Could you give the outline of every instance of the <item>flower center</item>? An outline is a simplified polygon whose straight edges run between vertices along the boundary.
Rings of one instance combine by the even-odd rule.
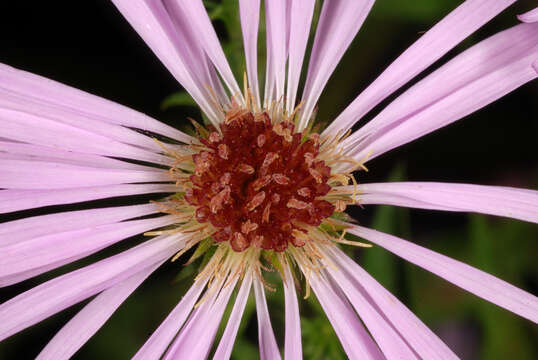
[[[248,110],[235,108],[226,113],[226,121],[220,125],[220,132],[212,131],[206,138],[200,139],[205,148],[193,156],[194,172],[189,178],[193,186],[186,191],[185,200],[196,208],[195,217],[199,223],[209,223],[218,230],[212,235],[215,242],[228,242],[234,251],[240,252],[252,247],[280,252],[285,251],[290,243],[299,248],[305,244],[301,237],[293,236],[297,231],[306,233],[308,225],[318,226],[335,211],[335,205],[318,198],[327,195],[332,187],[327,183],[331,175],[331,169],[321,160],[315,159],[319,153],[319,134],[294,133],[294,126],[291,122],[285,121],[273,124],[267,111],[255,114]]]

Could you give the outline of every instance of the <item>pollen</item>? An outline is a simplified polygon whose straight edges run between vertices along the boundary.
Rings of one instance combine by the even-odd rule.
[[[206,137],[200,139],[201,145],[192,157],[194,170],[183,184],[187,189],[184,200],[195,209],[195,220],[214,229],[212,237],[217,244],[227,242],[235,252],[242,252],[250,248],[283,252],[291,245],[298,247],[304,246],[305,240],[297,238],[296,233],[306,233],[309,227],[317,227],[336,210],[336,206],[324,199],[330,191],[331,168],[318,157],[320,150],[320,140],[319,135],[295,132],[295,124],[286,120],[273,121],[267,111],[254,113],[253,110],[235,108],[227,113],[219,129],[209,128]]]

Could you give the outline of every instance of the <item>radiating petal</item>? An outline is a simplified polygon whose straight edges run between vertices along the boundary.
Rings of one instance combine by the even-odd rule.
[[[80,311],[66,324],[62,328],[52,339],[40,353],[36,359],[39,360],[52,360],[69,359],[96,333],[117,309],[145,279],[155,271],[162,263],[162,261],[154,265],[149,267],[133,275],[127,279],[105,290],[89,303]]]
[[[284,285],[285,305],[285,335],[284,358],[285,360],[299,359],[303,359],[302,350],[301,332],[300,321],[300,317],[297,297],[295,289],[295,283],[289,266],[285,266],[285,273],[286,281]]]
[[[538,7],[535,8],[523,14],[521,14],[517,16],[520,21],[528,23],[537,22],[538,22]]]
[[[241,320],[249,295],[252,283],[252,275],[248,271],[243,280],[227,324],[218,346],[213,357],[214,360],[229,359],[231,355],[236,336],[240,325]]]
[[[366,18],[375,0],[334,0],[324,2],[317,28],[313,47],[310,59],[306,81],[303,94],[303,100],[305,103],[301,113],[298,129],[300,131],[304,129],[323,90],[330,76]]]
[[[5,213],[40,207],[63,204],[68,204],[106,198],[143,194],[162,193],[170,193],[177,192],[178,188],[174,185],[168,184],[123,184],[119,185],[83,187],[67,189],[45,190],[0,190],[0,213]]]
[[[0,259],[0,286],[7,286],[69,263],[89,255],[126,238],[160,227],[172,224],[178,220],[172,215],[155,218],[102,225],[96,227],[47,235],[13,243],[0,248],[3,255]]]
[[[73,109],[48,103],[38,100],[27,94],[19,94],[6,90],[0,88],[0,108],[29,114],[37,117],[62,123],[74,127],[85,130],[93,134],[97,134],[115,141],[150,149],[155,152],[161,152],[162,150],[157,142],[150,137],[128,128],[119,124],[110,123],[99,118],[94,114],[85,114]]]
[[[391,94],[439,59],[458,44],[517,0],[466,0],[422,36],[404,52],[366,89],[343,111],[322,134],[327,136],[338,131],[342,134],[352,127],[356,122]]]
[[[184,22],[174,22],[167,10],[175,4],[168,1],[165,5],[161,2],[145,0],[140,1],[124,0],[112,0],[114,4],[131,25],[172,74],[196,101],[202,110],[215,125],[223,118],[206,86],[211,83],[209,73],[199,69],[208,69],[207,60],[204,55],[191,32],[193,30],[181,26]]]
[[[132,360],[155,359],[159,359],[172,341],[184,323],[206,285],[208,277],[194,283],[178,304],[170,313],[166,318],[134,356]]]
[[[241,21],[241,26],[243,37],[243,43],[245,54],[246,68],[249,84],[259,109],[261,105],[259,87],[257,65],[257,48],[258,32],[260,12],[260,0],[239,0],[240,17]]]
[[[226,287],[222,287],[224,282],[219,285],[220,290],[216,290],[213,296],[205,300],[196,310],[196,314],[193,313],[187,324],[181,331],[166,355],[163,360],[170,359],[198,359],[202,360],[207,358],[212,344],[228,302],[237,282],[237,276]]]
[[[538,324],[538,298],[506,282],[473,267],[396,237],[363,227],[349,224],[348,232],[363,238],[383,247],[406,260],[419,266],[472,293]]]
[[[264,99],[264,103],[266,107],[270,106],[273,101],[281,101],[284,94],[285,73],[285,69],[287,54],[286,46],[287,42],[286,32],[287,26],[286,22],[287,18],[286,13],[286,0],[265,0],[266,33],[267,53],[267,62]]]
[[[81,210],[29,217],[17,220],[6,222],[0,224],[0,247],[17,242],[41,236],[75,230],[80,230],[90,228],[94,228],[100,225],[110,224],[133,218],[139,217],[159,212],[158,206],[152,203],[139,205],[101,208],[85,210]]]
[[[161,182],[170,181],[170,176],[164,171],[160,172],[122,169],[110,169],[96,168],[38,161],[40,162],[21,160],[3,160],[0,164],[0,188],[11,189],[31,190],[50,189],[61,189],[85,186],[111,185],[129,183],[156,182]]]
[[[387,359],[418,359],[404,340],[405,335],[400,335],[375,307],[370,303],[363,292],[355,286],[349,278],[339,269],[328,268],[327,271],[350,301],[354,308]]]
[[[101,168],[123,169],[148,170],[159,171],[159,169],[151,167],[118,160],[104,156],[63,150],[54,147],[42,146],[23,143],[4,141],[0,141],[0,159],[23,160],[27,160],[53,162]]]
[[[315,4],[315,0],[291,0],[291,7],[289,16],[290,20],[290,30],[288,50],[289,54],[288,69],[288,78],[286,96],[286,109],[288,113],[291,113],[295,107],[296,97],[306,48],[309,37],[314,8]]]
[[[189,144],[193,138],[173,128],[136,111],[115,103],[51,80],[1,64],[0,65],[0,89],[26,99],[32,99],[37,103],[50,106],[94,119],[110,123],[157,133]]]
[[[119,254],[48,281],[21,294],[0,305],[0,341],[68,307],[100,292],[124,280],[145,268],[153,265],[169,257],[179,250],[184,246],[180,235],[157,237]]]
[[[197,40],[201,45],[210,59],[218,70],[222,78],[226,84],[230,92],[239,102],[243,102],[242,94],[223,51],[216,33],[212,25],[209,17],[201,0],[181,1],[183,0],[172,0],[181,5],[191,23],[192,28]]]
[[[441,360],[458,358],[431,330],[396,298],[363,269],[337,247],[333,246],[326,247],[328,254],[343,274],[359,288],[363,288],[366,293],[371,297],[372,302],[380,312],[384,313],[386,319],[391,322],[394,327],[423,359]]]
[[[394,101],[364,127],[343,142],[349,154],[362,159],[368,155],[370,159],[462,118],[512,91],[518,87],[538,77],[538,73],[532,65],[538,57],[538,24],[521,24],[499,33],[483,41],[464,52],[412,87]]]
[[[254,292],[256,301],[256,305],[258,326],[258,337],[260,356],[260,360],[270,360],[281,359],[280,352],[275,338],[268,311],[263,285],[260,281],[254,279]]]
[[[171,163],[169,158],[150,150],[112,140],[111,138],[88,131],[71,125],[48,119],[42,116],[16,110],[0,108],[0,124],[3,136],[12,140],[38,145],[53,147],[62,150],[84,153],[126,158],[158,163],[159,164],[167,165]]]
[[[358,200],[360,204],[383,204],[437,210],[475,212],[508,217],[538,223],[538,191],[527,189],[522,189],[506,187],[450,183],[420,182],[389,182],[386,183],[359,184],[356,189],[359,191]],[[354,191],[353,187],[342,187],[338,190],[350,192]]]
[[[338,293],[325,278],[315,276],[310,276],[308,280],[337,335],[349,359],[385,359],[377,346],[366,331],[345,297],[344,293]]]

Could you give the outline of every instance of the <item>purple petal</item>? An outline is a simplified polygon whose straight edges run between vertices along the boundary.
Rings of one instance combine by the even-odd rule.
[[[105,122],[148,131],[167,136],[189,144],[193,138],[175,129],[145,115],[115,103],[51,80],[1,64],[0,65],[0,88],[14,95],[21,96],[26,99],[33,99],[37,103],[44,104],[77,114]]]
[[[286,0],[265,0],[266,31],[267,59],[266,79],[265,83],[264,102],[266,107],[270,106],[273,101],[280,101],[284,93],[285,69],[287,55],[286,46],[286,32],[287,26],[286,22],[287,18],[286,13]]]
[[[63,150],[53,147],[44,146],[4,141],[0,141],[0,159],[23,160],[28,160],[53,162],[102,168],[127,169],[155,171],[159,171],[158,169],[109,158],[104,156],[76,152]]]
[[[222,288],[222,283],[218,285],[219,290],[216,290],[214,295],[204,301],[202,305],[198,307],[180,333],[164,359],[182,359],[186,358],[193,359],[206,359],[209,352],[227,304],[237,282],[237,277],[230,284]]]
[[[234,305],[223,334],[213,357],[213,359],[228,359],[230,358],[237,333],[248,298],[252,283],[252,276],[249,271],[245,276],[243,280]]]
[[[64,107],[58,106],[54,104],[44,103],[27,94],[15,94],[10,91],[0,89],[0,106],[1,108],[28,114],[62,123],[77,128],[85,130],[93,134],[97,134],[119,142],[147,148],[159,152],[163,150],[160,147],[154,140],[147,136],[120,125],[104,121],[93,114],[84,114],[79,111]]]
[[[302,109],[298,130],[300,131],[304,129],[310,117],[322,91],[330,76],[366,18],[375,0],[334,0],[332,1],[324,2],[317,28],[313,47],[310,59],[306,81],[303,93],[303,100],[306,103]]]
[[[102,225],[92,228],[64,232],[32,238],[27,240],[16,242],[0,248],[4,255],[0,259],[0,286],[7,286],[82,258],[129,237],[160,227],[172,224],[178,220],[172,215],[155,218]]]
[[[359,226],[350,225],[348,232],[381,246],[408,261],[417,265],[474,294],[536,323],[538,322],[538,298],[506,282],[475,268],[404,240],[397,237]]]
[[[538,22],[538,7],[535,8],[523,14],[521,14],[517,16],[520,21],[528,23],[537,22]]]
[[[254,282],[254,292],[256,301],[256,305],[258,326],[258,337],[260,356],[260,360],[270,360],[281,359],[280,351],[276,342],[269,315],[267,304],[263,287],[264,286],[259,280],[255,279]]]
[[[13,140],[79,153],[93,154],[133,159],[167,165],[171,162],[169,158],[149,150],[115,141],[108,137],[100,135],[84,129],[60,122],[49,119],[41,115],[36,115],[28,112],[24,112],[4,108],[0,108],[0,124],[3,136]]]
[[[73,188],[83,186],[93,186],[112,185],[125,183],[150,182],[162,182],[171,180],[169,174],[165,171],[159,172],[122,169],[108,169],[87,167],[47,162],[40,162],[21,160],[3,160],[0,164],[0,187],[7,189],[36,190],[47,189],[58,189]]]
[[[0,339],[4,339],[68,307],[100,292],[126,279],[136,273],[169,257],[181,249],[184,245],[178,236],[165,236],[155,238],[124,252],[80,269],[58,277],[44,283],[21,294],[0,305]]]
[[[313,275],[308,280],[326,314],[334,329],[349,359],[384,359],[383,355],[364,328],[346,299],[345,295],[331,286],[327,279]]]
[[[217,126],[222,117],[219,110],[206,86],[213,83],[210,74],[212,68],[208,63],[203,50],[197,42],[196,36],[192,34],[193,29],[190,28],[188,22],[177,18],[177,15],[182,13],[178,9],[179,3],[171,2],[164,3],[155,1],[111,0],[122,14],[171,73],[190,94],[213,123]],[[171,16],[176,15],[176,22]]]
[[[370,153],[369,160],[390,150],[458,120],[503,96],[538,76],[532,65],[538,57],[538,24],[521,24],[497,34],[483,41],[464,52],[418,83],[395,100],[378,115],[361,129],[345,140],[344,145],[349,154],[361,159]]]
[[[68,204],[112,197],[116,197],[132,195],[159,193],[171,193],[179,191],[177,186],[168,184],[122,184],[118,185],[89,187],[84,187],[68,189],[44,190],[0,190],[0,213],[5,213],[46,206],[64,204]]]
[[[290,33],[288,51],[289,49],[288,75],[288,79],[286,95],[286,111],[291,114],[295,107],[297,91],[298,87],[306,48],[309,36],[313,14],[315,4],[315,0],[295,0],[291,1],[290,22]]]
[[[435,334],[395,297],[337,247],[331,246],[326,248],[334,262],[347,278],[352,281],[357,288],[362,289],[371,297],[372,302],[378,310],[384,313],[386,319],[391,322],[394,327],[423,359],[434,359],[438,360],[451,359],[459,359]]]
[[[196,37],[196,41],[200,43],[208,57],[210,58],[214,65],[218,70],[222,78],[226,84],[230,92],[239,102],[243,102],[242,94],[229,65],[209,17],[201,0],[195,0],[187,1],[175,0],[184,10],[188,20],[191,22],[193,33]]]
[[[417,359],[417,357],[409,347],[404,340],[383,315],[367,300],[366,295],[362,289],[356,287],[349,277],[339,269],[334,269],[329,267],[327,271],[348,298],[357,313],[377,343],[383,353],[387,359]]]
[[[449,14],[422,36],[401,55],[365,90],[343,111],[323,133],[323,135],[330,135],[339,131],[343,134],[355,123],[382,101],[399,88],[435,62],[462,41],[510,5],[517,0],[466,0]]]
[[[127,279],[105,290],[89,303],[80,311],[66,324],[62,328],[53,338],[40,353],[37,358],[39,360],[48,360],[67,359],[72,357],[103,325],[132,292],[152,273],[163,263],[161,262],[156,265],[151,266],[133,275]]]
[[[183,325],[207,283],[207,278],[195,282],[181,300],[141,348],[137,352],[132,359],[134,360],[153,359],[159,359],[165,351]]]
[[[533,190],[504,187],[449,183],[419,182],[391,182],[387,183],[359,184],[357,189],[360,193],[358,201],[362,204],[383,204],[437,210],[475,212],[508,217],[538,223],[538,191]]]
[[[245,53],[246,67],[249,84],[255,98],[257,106],[260,107],[260,97],[258,80],[257,61],[257,45],[260,10],[260,0],[239,0],[240,17],[241,21],[241,26],[243,37],[243,44]]]
[[[95,228],[96,226],[115,223],[132,218],[139,217],[159,212],[159,208],[154,204],[142,204],[144,205],[125,206],[73,211],[25,218],[0,224],[0,247],[25,240],[41,236],[75,230],[80,230],[90,228]]]
[[[300,321],[300,317],[297,297],[295,289],[295,283],[289,266],[285,266],[286,283],[284,284],[285,306],[285,336],[284,357],[286,360],[299,359],[303,359],[302,350],[301,332]]]

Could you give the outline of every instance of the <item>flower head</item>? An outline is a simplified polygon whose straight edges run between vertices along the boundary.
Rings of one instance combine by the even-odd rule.
[[[197,134],[195,138],[129,109],[57,83],[1,65],[0,117],[6,126],[1,144],[5,156],[0,162],[0,211],[5,212],[126,195],[166,193],[147,204],[67,212],[17,220],[0,224],[4,257],[0,260],[0,283],[6,287],[86,256],[133,235],[143,233],[149,238],[139,245],[111,257],[50,280],[0,305],[0,339],[7,337],[75,303],[97,294],[56,336],[41,353],[40,358],[68,358],[89,339],[131,293],[167,259],[174,260],[195,248],[188,262],[205,259],[191,288],[138,352],[134,358],[207,358],[228,301],[237,287],[238,293],[228,322],[212,356],[217,359],[229,357],[246,302],[252,287],[256,301],[261,359],[281,357],[270,322],[264,290],[275,291],[265,274],[276,272],[284,283],[286,318],[284,357],[302,358],[298,300],[295,283],[304,283],[305,297],[313,290],[334,328],[349,358],[456,358],[452,351],[402,304],[341,250],[338,244],[368,247],[378,245],[477,295],[530,320],[538,323],[538,298],[488,274],[407,241],[358,225],[344,212],[348,206],[382,204],[449,211],[472,211],[538,222],[538,191],[464,184],[409,182],[363,184],[355,180],[356,171],[367,171],[365,163],[390,150],[455,121],[538,77],[538,28],[533,11],[523,16],[525,22],[488,38],[459,55],[411,87],[355,133],[349,131],[360,118],[514,1],[468,0],[443,19],[400,56],[321,133],[315,123],[315,107],[324,86],[373,5],[373,1],[325,1],[321,9],[301,101],[296,104],[298,86],[316,1],[265,1],[267,66],[262,100],[257,73],[257,41],[260,1],[239,0],[246,64],[242,91],[231,71],[202,2],[113,0],[115,5],[198,104],[209,121],[206,126],[194,122]],[[168,141],[151,139],[133,129],[164,136]]]

